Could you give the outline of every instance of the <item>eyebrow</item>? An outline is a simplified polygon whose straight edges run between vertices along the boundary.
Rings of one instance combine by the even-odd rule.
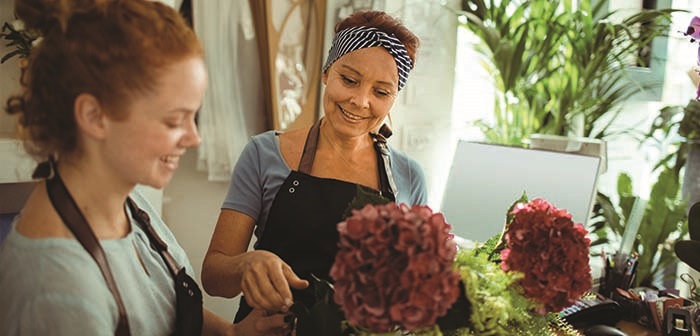
[[[350,66],[349,66],[345,64],[341,64],[341,68],[342,67],[356,74],[361,77],[363,76],[360,72]],[[397,84],[392,82],[384,81],[378,81],[378,83],[390,86],[396,86]]]

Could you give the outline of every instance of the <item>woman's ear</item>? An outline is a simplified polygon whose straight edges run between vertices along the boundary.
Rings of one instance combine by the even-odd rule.
[[[103,138],[106,132],[106,114],[98,99],[91,94],[85,93],[81,93],[75,99],[73,109],[77,127],[79,131],[86,134],[91,137],[100,139]]]

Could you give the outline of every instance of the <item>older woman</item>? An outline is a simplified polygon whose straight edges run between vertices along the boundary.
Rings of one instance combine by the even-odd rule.
[[[425,204],[427,196],[424,173],[416,162],[401,152],[387,147],[385,136],[379,132],[414,64],[419,39],[397,20],[382,11],[357,12],[339,23],[323,72],[322,81],[326,85],[323,97],[324,118],[309,128],[283,132],[271,131],[255,136],[245,149],[234,170],[228,194],[224,202],[210,246],[204,261],[202,276],[204,288],[212,295],[232,297],[242,292],[245,296],[235,320],[240,320],[253,308],[261,308],[271,312],[287,311],[295,299],[308,304],[312,302],[311,296],[298,291],[292,296],[292,289],[306,289],[311,274],[329,280],[328,274],[336,253],[338,237],[336,226],[360,185],[398,202],[412,204]],[[253,233],[258,239],[254,251],[246,251]]]

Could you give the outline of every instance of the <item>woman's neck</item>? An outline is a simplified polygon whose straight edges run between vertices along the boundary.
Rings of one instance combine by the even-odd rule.
[[[320,127],[321,137],[331,146],[333,150],[351,159],[358,155],[364,155],[365,151],[372,146],[372,141],[368,134],[364,134],[360,136],[352,137],[348,137],[338,134],[328,122],[324,120]]]
[[[91,166],[90,161],[85,159],[75,160],[68,158],[64,158],[57,164],[57,171],[80,210],[99,239],[114,239],[124,237],[130,230],[130,225],[124,209],[125,200],[133,187],[121,185],[111,176],[103,170]]]

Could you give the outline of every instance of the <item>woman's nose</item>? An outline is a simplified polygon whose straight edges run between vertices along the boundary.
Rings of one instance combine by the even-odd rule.
[[[350,100],[351,103],[363,109],[369,108],[370,94],[367,90],[359,89],[355,91]]]
[[[189,121],[182,139],[180,143],[182,147],[198,147],[201,143],[201,138],[197,129],[197,126],[194,120]]]

